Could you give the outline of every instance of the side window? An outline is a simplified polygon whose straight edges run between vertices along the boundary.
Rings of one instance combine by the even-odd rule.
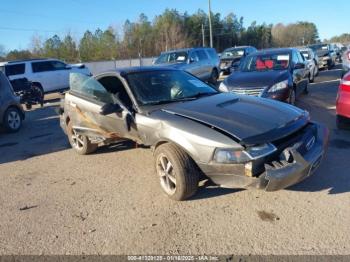
[[[217,59],[218,58],[217,55],[216,51],[213,49],[208,49],[206,50],[209,55],[210,58],[213,59]]]
[[[25,65],[24,63],[22,64],[6,65],[5,68],[5,72],[7,76],[20,75],[25,73]]]
[[[203,50],[200,50],[196,51],[196,52],[199,59],[199,61],[207,60],[208,58],[208,57],[205,51]]]
[[[296,52],[294,50],[292,53],[292,61],[294,65],[298,63],[299,63],[299,59]]]
[[[47,61],[43,62],[34,62],[32,63],[32,67],[33,73],[38,73],[43,72],[54,71],[54,69],[50,61]]]
[[[199,60],[199,59],[196,52],[191,52],[190,57],[191,60],[195,62],[198,62]]]
[[[114,103],[113,96],[112,94],[107,91],[101,83],[100,83],[95,79],[82,74],[76,73],[72,73],[70,77],[70,87],[72,91],[76,93],[101,103]]]
[[[55,70],[64,70],[68,67],[67,66],[65,63],[58,61],[51,61],[52,68]]]
[[[300,63],[304,63],[305,59],[304,58],[301,54],[300,52],[296,52],[297,54],[299,64]]]

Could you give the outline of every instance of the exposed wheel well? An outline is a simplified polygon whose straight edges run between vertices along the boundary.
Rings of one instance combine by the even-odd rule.
[[[70,121],[70,117],[68,115],[65,120],[66,125],[68,126],[68,124]]]

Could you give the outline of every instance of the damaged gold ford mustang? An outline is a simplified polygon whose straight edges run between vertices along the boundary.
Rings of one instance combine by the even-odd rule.
[[[79,154],[88,154],[94,152],[99,145],[109,144],[122,139],[130,139],[154,150],[155,166],[163,191],[173,200],[185,200],[196,192],[200,178],[203,174],[219,186],[231,188],[257,188],[269,191],[274,191],[288,187],[301,181],[312,174],[320,164],[325,153],[328,137],[328,129],[320,124],[311,121],[308,112],[284,103],[267,99],[220,92],[188,73],[175,69],[151,67],[140,67],[117,70],[92,77],[79,74],[70,74],[70,90],[62,101],[60,112],[61,125],[68,137],[71,145]]]

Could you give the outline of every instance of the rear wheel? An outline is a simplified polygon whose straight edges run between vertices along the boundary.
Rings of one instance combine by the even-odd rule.
[[[21,128],[22,122],[22,116],[20,110],[15,107],[10,107],[5,112],[3,121],[5,129],[9,132],[16,132]]]
[[[336,125],[338,129],[350,129],[350,120],[338,115],[337,114],[336,121]]]
[[[33,83],[32,85],[33,95],[37,98],[37,102],[42,106],[40,107],[43,107],[44,101],[44,93],[43,89],[41,85],[37,83]]]
[[[169,198],[179,201],[184,200],[192,196],[197,191],[200,173],[196,165],[189,155],[175,145],[167,143],[160,146],[156,149],[155,154],[155,159],[156,171],[159,177],[162,190],[166,193]]]
[[[67,133],[70,144],[72,147],[78,154],[85,155],[92,153],[97,150],[98,145],[96,144],[91,143],[91,142],[88,137],[83,135],[77,134],[77,133],[73,128],[72,122],[70,121],[67,126]]]

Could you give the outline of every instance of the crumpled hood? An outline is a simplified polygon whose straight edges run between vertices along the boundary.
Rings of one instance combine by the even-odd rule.
[[[234,74],[231,74],[224,82],[226,86],[234,88],[246,88],[253,87],[251,88],[270,86],[281,81],[288,79],[288,70],[283,70],[281,71],[275,71],[253,72],[241,72],[239,71]]]
[[[257,144],[269,142],[279,139],[288,135],[303,127],[307,123],[309,118],[308,113],[290,105],[272,100],[261,98],[246,96],[239,96],[229,93],[225,93],[202,98],[197,100],[180,103],[171,104],[162,110],[166,112],[193,120],[215,128],[233,137],[242,144]]]

